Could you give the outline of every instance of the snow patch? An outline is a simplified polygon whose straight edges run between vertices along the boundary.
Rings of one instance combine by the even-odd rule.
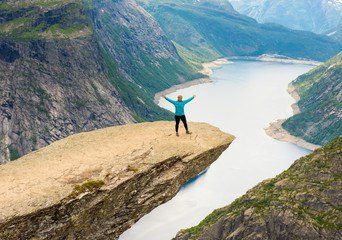
[[[327,36],[331,36],[334,35],[337,31],[332,32],[325,35]]]

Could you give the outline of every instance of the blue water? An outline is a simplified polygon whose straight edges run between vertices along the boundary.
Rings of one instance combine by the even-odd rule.
[[[188,121],[206,122],[218,127],[223,131],[233,134],[237,137],[230,146],[208,170],[182,187],[181,191],[170,201],[160,206],[141,219],[130,229],[121,235],[120,240],[161,240],[172,239],[179,230],[196,225],[204,218],[215,209],[227,205],[237,198],[241,196],[249,189],[264,179],[271,178],[285,170],[297,159],[302,156],[307,155],[310,151],[292,144],[275,140],[267,136],[264,131],[270,122],[292,116],[291,104],[295,102],[286,91],[288,83],[315,66],[311,65],[253,61],[235,61],[231,64],[227,64],[215,69],[212,77],[216,82],[193,86],[168,95],[168,97],[176,99],[178,95],[183,95],[184,100],[196,93],[197,97],[187,105],[185,110]],[[173,105],[161,98],[159,105],[174,112]],[[180,128],[180,133],[184,135],[184,129]],[[189,126],[191,131],[191,122]]]

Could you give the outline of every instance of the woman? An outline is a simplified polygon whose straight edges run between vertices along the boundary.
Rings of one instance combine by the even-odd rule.
[[[184,111],[184,107],[186,103],[190,102],[192,100],[197,96],[195,95],[193,95],[193,97],[183,101],[181,95],[178,96],[178,100],[176,101],[166,97],[167,96],[163,95],[161,96],[173,104],[174,104],[175,108],[175,119],[176,123],[175,128],[176,132],[176,136],[179,136],[178,132],[180,119],[183,123],[186,130],[186,134],[191,134],[191,132],[189,132],[185,115]]]

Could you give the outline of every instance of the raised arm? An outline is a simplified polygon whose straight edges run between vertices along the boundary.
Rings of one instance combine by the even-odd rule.
[[[183,101],[185,104],[189,102],[195,98],[196,96],[197,95],[193,95],[193,97],[188,98],[190,99],[183,100]]]
[[[172,103],[173,104],[174,104],[176,103],[177,102],[167,97],[164,97],[165,95],[163,97],[168,101]]]

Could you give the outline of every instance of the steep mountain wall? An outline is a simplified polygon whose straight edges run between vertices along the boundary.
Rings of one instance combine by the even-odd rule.
[[[101,54],[99,45],[86,16],[84,6],[77,1],[55,6],[47,6],[39,9],[38,6],[3,8],[0,14],[3,20],[0,44],[0,94],[1,98],[0,131],[0,162],[2,163],[47,145],[52,142],[77,132],[86,131],[111,125],[118,125],[136,122],[130,111],[122,100],[117,89],[104,74],[106,64]],[[15,23],[20,21],[24,22],[16,27]]]
[[[300,112],[285,121],[282,126],[293,135],[304,139],[307,141],[315,144],[324,145],[336,138],[342,135],[342,52],[336,56],[309,72],[300,76],[291,83],[294,87],[293,91],[297,93],[300,99],[298,102]]]
[[[152,101],[154,94],[171,86],[185,81],[203,77],[203,75],[196,72],[185,62],[180,58],[174,46],[165,34],[155,19],[148,13],[134,0],[119,0],[117,1],[85,1],[88,9],[88,13],[92,22],[96,34],[103,49],[108,66],[114,67],[114,72],[119,71],[122,77],[131,83],[129,86],[121,84],[119,86],[120,92],[130,109],[134,111],[135,115],[147,119],[152,120],[169,118],[170,116],[161,111],[156,111],[155,107]],[[139,95],[139,99],[129,95]]]
[[[170,61],[180,60],[174,46],[166,36],[155,19],[133,0],[118,1],[102,1],[94,2],[94,7],[90,7],[90,12],[95,31],[102,45],[118,63],[120,69],[125,76],[130,76],[132,81],[139,81],[138,77],[132,73],[138,74],[137,68],[142,67],[151,68],[154,64],[158,65],[157,61],[164,59]],[[147,59],[151,60],[155,59],[155,63],[147,61]],[[142,65],[147,64],[148,66]]]
[[[133,0],[104,1],[72,0],[45,1],[41,0],[11,1],[7,0],[0,3],[0,106],[0,164],[16,158],[74,133],[115,125],[119,125],[148,120],[171,119],[171,114],[155,105],[153,101],[154,93],[169,87],[174,84],[202,76],[180,59],[174,47],[153,18]]]
[[[342,136],[311,154],[297,160],[289,169],[272,179],[266,180],[256,186],[228,206],[216,210],[201,222],[198,226],[185,230],[180,231],[174,239],[181,240],[199,239],[203,240],[226,239],[241,239],[245,240],[266,239],[342,239],[342,230],[341,226],[342,216],[341,210],[342,204],[341,188],[342,184]]]
[[[144,215],[159,205],[171,199],[187,181],[200,173],[219,157],[222,152],[233,142],[234,136],[222,132],[217,128],[205,123],[190,123],[193,134],[184,134],[176,137],[174,131],[174,122],[158,122],[136,124],[106,128],[90,132],[73,135],[7,164],[0,166],[0,206],[0,239],[92,239],[117,239],[121,233]]]

